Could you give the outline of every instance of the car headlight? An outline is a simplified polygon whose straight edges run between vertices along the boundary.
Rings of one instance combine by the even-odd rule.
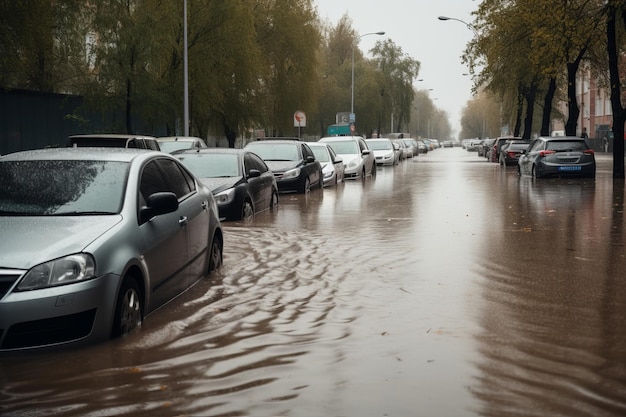
[[[283,174],[282,179],[286,179],[297,178],[300,176],[300,172],[301,172],[300,168],[298,168],[291,170],[287,171]]]
[[[354,168],[358,166],[359,164],[359,160],[360,159],[356,158],[350,161],[348,165],[349,168]]]
[[[233,201],[235,196],[235,189],[233,188],[229,188],[231,189],[226,190],[215,195],[214,194],[214,198],[217,204],[220,205],[229,203]]]
[[[40,289],[89,280],[95,277],[95,261],[91,255],[81,253],[68,256],[38,265],[29,270],[18,285],[17,290],[22,291]]]

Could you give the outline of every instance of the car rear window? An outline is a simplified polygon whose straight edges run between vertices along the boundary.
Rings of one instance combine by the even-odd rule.
[[[549,141],[548,140],[546,150],[563,151],[577,151],[586,150],[587,148],[586,144],[585,144],[584,140],[573,140],[571,141]]]
[[[269,161],[296,161],[301,159],[298,150],[297,144],[289,143],[274,143],[252,142],[245,146],[247,148],[259,156],[264,160]]]
[[[102,161],[42,160],[40,161],[10,161],[0,162],[0,214],[11,215],[69,215],[92,214],[116,214],[121,210],[126,184],[128,164],[123,162]]]

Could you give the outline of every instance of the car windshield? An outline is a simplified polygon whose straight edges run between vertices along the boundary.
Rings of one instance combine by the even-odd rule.
[[[60,160],[48,160],[32,161],[0,161],[0,215],[69,215],[92,214],[112,214],[119,213],[122,206],[128,169],[128,164],[123,162]]]
[[[241,175],[239,167],[239,157],[237,154],[201,153],[195,153],[191,154],[180,154],[176,155],[186,168],[187,167],[197,178],[237,177]]]
[[[274,143],[250,142],[246,147],[263,159],[267,161],[293,161],[300,160],[297,144],[289,143]]]
[[[334,150],[336,154],[360,154],[359,148],[356,141],[350,140],[346,140],[344,141],[331,141],[327,142],[330,147]]]
[[[320,146],[311,146],[311,149],[316,159],[321,162],[329,162],[330,160],[329,154],[328,150],[324,147]]]
[[[171,153],[175,151],[185,149],[189,149],[193,147],[193,143],[189,141],[159,141],[160,150],[167,153]]]
[[[126,147],[127,142],[127,138],[109,138],[87,137],[82,138],[70,138],[70,146],[75,147],[113,147],[117,148],[122,147],[122,148]]]
[[[586,150],[587,148],[583,140],[563,141],[558,140],[556,141],[548,141],[546,150],[561,151],[579,151]]]
[[[368,147],[372,150],[391,150],[394,148],[393,147],[390,141],[386,141],[380,140],[378,141],[367,141]]]

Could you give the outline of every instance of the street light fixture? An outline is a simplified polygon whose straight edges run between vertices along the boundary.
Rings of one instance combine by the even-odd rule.
[[[460,19],[446,16],[438,16],[438,19],[442,21],[453,20],[463,23],[466,27],[474,32],[475,35],[477,35],[476,30],[471,24],[464,21]]]
[[[350,118],[352,123],[354,116],[354,70],[355,62],[354,64],[355,54],[355,46],[358,40],[365,36],[372,35],[383,35],[385,34],[384,30],[379,32],[374,32],[368,33],[361,35],[353,42],[352,47],[352,70],[351,93],[351,107]]]

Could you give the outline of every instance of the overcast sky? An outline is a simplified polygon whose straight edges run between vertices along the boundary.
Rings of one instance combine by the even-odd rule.
[[[471,77],[462,75],[468,72],[468,68],[461,63],[461,56],[473,35],[472,31],[462,22],[452,20],[440,21],[437,16],[447,16],[469,23],[473,22],[471,13],[478,7],[479,1],[469,0],[315,0],[320,17],[335,26],[343,15],[347,14],[352,21],[353,28],[360,34],[372,32],[385,31],[385,36],[372,35],[361,38],[358,46],[367,56],[371,56],[368,52],[378,40],[389,38],[409,56],[421,63],[419,78],[424,80],[414,84],[416,89],[434,89],[429,93],[436,106],[447,112],[453,132],[453,137],[457,137],[460,130],[460,118],[462,109],[471,98]]]

